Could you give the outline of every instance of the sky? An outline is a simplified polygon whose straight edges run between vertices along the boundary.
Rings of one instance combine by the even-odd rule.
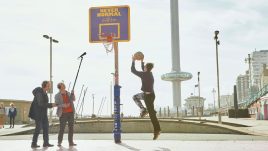
[[[132,99],[133,95],[140,92],[140,79],[130,72],[132,54],[141,50],[145,55],[145,62],[154,62],[155,66],[153,72],[155,79],[155,90],[156,94],[155,107],[162,107],[172,106],[172,86],[170,82],[161,80],[161,75],[171,71],[171,50],[170,9],[169,0],[89,0],[85,1],[79,0],[45,0],[29,0],[25,1],[17,0],[10,1],[0,0],[0,32],[1,36],[0,43],[0,67],[1,71],[0,78],[0,99],[33,100],[32,90],[41,84],[42,80],[49,80],[49,41],[41,36],[47,34],[60,42],[53,45],[53,80],[55,84],[63,80],[68,88],[69,82],[73,84],[79,63],[77,57],[86,51],[87,53],[82,64],[75,91],[78,99],[83,84],[88,90],[85,99],[84,114],[92,114],[92,94],[94,94],[95,104],[95,112],[97,114],[102,98],[106,98],[102,114],[110,114],[110,86],[114,69],[114,53],[106,54],[103,44],[93,44],[88,42],[88,22],[89,18],[88,11],[89,7],[106,6],[129,5],[131,19],[131,41],[119,43],[119,76],[121,88],[121,101],[125,115],[139,115],[139,111]],[[200,80],[201,96],[206,98],[205,104],[213,103],[212,89],[217,87],[216,70],[216,57],[214,35],[214,30],[220,30],[219,36],[220,44],[219,49],[220,95],[231,94],[238,74],[244,74],[248,66],[244,61],[248,54],[255,50],[267,49],[268,22],[267,15],[268,4],[266,0],[213,0],[179,0],[180,51],[181,57],[180,63],[182,71],[193,73],[193,79],[182,82],[182,101],[193,93],[198,96],[198,90],[193,86],[197,84],[197,72],[200,71]],[[56,86],[53,92],[57,92]]]

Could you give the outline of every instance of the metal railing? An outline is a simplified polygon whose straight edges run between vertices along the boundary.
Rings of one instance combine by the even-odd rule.
[[[256,93],[252,95],[247,99],[239,103],[240,106],[248,107],[249,106],[253,103],[259,99],[263,96],[267,94],[268,92],[268,85],[265,85],[261,90]]]

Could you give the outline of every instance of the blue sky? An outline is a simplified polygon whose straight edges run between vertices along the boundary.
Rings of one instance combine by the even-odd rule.
[[[155,62],[154,77],[155,75],[156,106],[172,106],[172,96],[171,83],[161,80],[161,75],[171,71],[170,13],[168,0],[134,0],[94,0],[82,1],[60,0],[56,1],[50,0],[43,1],[39,0],[23,0],[5,1],[1,0],[0,5],[0,14],[1,18],[0,31],[1,36],[0,43],[0,67],[1,71],[0,98],[33,100],[31,91],[44,80],[49,78],[49,41],[43,38],[42,34],[48,34],[61,42],[53,45],[53,81],[57,83],[64,80],[67,85],[74,80],[79,62],[76,58],[85,51],[88,53],[83,62],[76,88],[77,96],[83,84],[88,87],[88,93],[85,100],[85,114],[92,114],[91,106],[92,102],[91,95],[95,94],[96,105],[95,113],[103,96],[109,98],[109,89],[112,78],[110,73],[113,72],[113,54],[106,54],[102,44],[89,44],[88,39],[88,8],[96,6],[129,5],[131,10],[131,41],[119,43],[120,83],[122,87],[121,98],[126,114],[138,115],[138,109],[132,100],[132,95],[140,91],[140,80],[130,73],[131,55],[138,50],[144,52],[146,61]],[[206,97],[206,103],[213,103],[212,89],[216,87],[216,69],[214,31],[220,30],[219,39],[221,43],[219,50],[221,94],[231,94],[237,76],[244,73],[247,67],[244,61],[248,54],[254,50],[267,49],[268,22],[267,17],[268,2],[264,0],[253,1],[249,0],[179,0],[181,67],[182,71],[190,72],[194,75],[191,80],[182,82],[182,99],[187,98],[194,90],[194,86],[197,82],[197,72],[201,71],[201,96]],[[106,105],[102,113],[110,112]]]

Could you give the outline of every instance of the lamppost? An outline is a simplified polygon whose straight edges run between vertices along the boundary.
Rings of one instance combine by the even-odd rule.
[[[221,116],[220,109],[221,111],[220,107],[221,109],[220,104],[220,92],[219,77],[219,68],[218,53],[218,46],[220,43],[219,39],[218,41],[218,37],[219,31],[217,30],[213,33],[215,34],[214,38],[216,43],[216,56],[217,72],[217,81],[218,97],[218,123],[220,124],[222,123],[221,118]]]
[[[245,63],[248,63],[249,65],[249,95],[251,98],[252,93],[252,89],[251,91],[252,87],[252,83],[251,72],[251,63],[253,59],[252,58],[250,54],[248,54],[248,58],[245,58]]]
[[[50,36],[46,35],[43,35],[43,37],[50,40],[50,79],[51,87],[49,91],[50,97],[50,103],[52,103],[53,86],[52,77],[52,43],[59,43],[59,41],[55,39],[54,39]],[[52,109],[50,109],[50,116],[49,118],[51,124],[52,122]]]
[[[92,108],[92,117],[95,117],[94,110],[94,104],[95,106],[94,102],[95,104],[94,99],[95,94],[92,94],[92,105],[93,103]]]
[[[198,72],[198,93],[199,97],[198,95],[199,105],[199,113],[198,111],[199,116],[199,120],[201,120],[201,109],[200,96],[200,72]]]
[[[213,94],[214,108],[214,113],[216,111],[215,102],[215,96],[216,90],[213,88],[212,92]]]

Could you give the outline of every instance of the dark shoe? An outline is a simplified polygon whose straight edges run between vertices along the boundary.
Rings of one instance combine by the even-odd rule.
[[[57,146],[60,147],[62,146],[61,143],[58,143]]]
[[[32,148],[39,148],[40,146],[36,144],[32,144],[31,147]]]
[[[143,118],[149,113],[147,112],[149,111],[145,110],[140,113],[140,117]]]
[[[43,147],[53,147],[55,145],[49,144],[43,144]]]
[[[155,131],[154,134],[153,140],[156,140],[159,136],[161,132],[161,130],[157,131]]]
[[[76,146],[78,145],[74,143],[70,143],[72,144],[69,144],[69,146]]]

